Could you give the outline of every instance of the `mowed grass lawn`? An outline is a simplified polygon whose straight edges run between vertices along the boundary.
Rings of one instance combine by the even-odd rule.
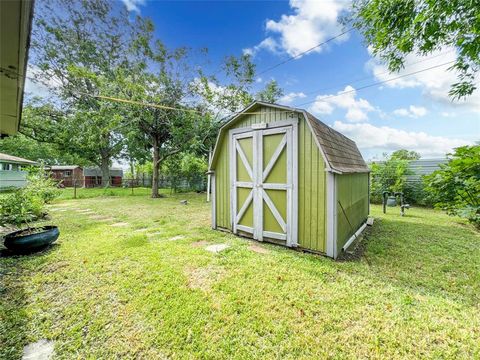
[[[56,359],[156,359],[167,358],[238,359],[363,358],[391,359],[398,358],[467,359],[480,358],[480,236],[472,227],[434,210],[412,208],[403,219],[395,208],[383,215],[379,206],[372,206],[375,223],[366,236],[366,251],[359,260],[337,261],[268,244],[258,244],[252,249],[254,242],[210,229],[210,210],[204,195],[186,194],[151,200],[141,191],[134,197],[123,191],[123,196],[94,197],[75,200],[60,200],[52,206],[52,221],[61,228],[61,237],[52,249],[35,255],[1,258],[0,359],[19,359],[25,345],[41,339],[53,340]],[[205,251],[209,244],[228,244],[230,248],[218,253]],[[180,205],[181,199],[188,199],[188,205]]]

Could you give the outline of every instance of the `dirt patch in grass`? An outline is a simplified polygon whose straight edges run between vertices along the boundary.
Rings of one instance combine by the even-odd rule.
[[[269,254],[270,252],[271,251],[263,247],[256,244],[250,244],[248,248],[249,250],[260,254]]]
[[[208,244],[209,244],[209,242],[205,240],[199,240],[201,241],[197,241],[191,244],[191,246],[196,247],[202,247]]]
[[[372,227],[368,225],[363,232],[345,252],[340,251],[337,261],[345,261],[343,262],[352,261],[359,261],[364,258],[369,264],[369,261],[366,255],[366,251],[369,239],[369,237]]]
[[[187,267],[184,271],[184,273],[187,278],[188,283],[188,287],[192,289],[199,289],[206,292],[210,290],[215,283],[219,281],[223,277],[225,273],[225,269],[223,267],[210,265],[212,266],[197,268]]]

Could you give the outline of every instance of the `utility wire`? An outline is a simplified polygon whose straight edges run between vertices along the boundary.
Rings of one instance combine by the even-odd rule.
[[[396,80],[409,76],[424,72],[430,70],[446,65],[456,62],[453,60],[448,62],[447,62],[427,68],[413,72],[401,75],[396,77],[381,81],[366,85],[355,89],[339,92],[337,94],[324,97],[320,99],[317,99],[299,104],[294,106],[298,107],[316,102],[317,101],[324,101],[328,99],[340,96],[346,94],[354,92],[368,88],[376,86]]]
[[[350,28],[337,35],[326,40],[325,41],[314,46],[294,56],[292,56],[283,61],[280,62],[270,67],[263,70],[256,74],[257,76],[261,75],[278,67],[286,63],[296,59],[299,58],[305,54],[310,52],[336,39],[348,33],[354,29]]]
[[[316,102],[317,101],[324,101],[328,99],[336,97],[361,90],[379,85],[409,76],[424,72],[455,62],[455,60],[447,62],[427,68],[388,79],[363,86],[356,89],[344,91],[338,93],[334,95],[327,96],[321,99],[317,99],[296,105],[298,107]],[[175,110],[189,112],[204,113],[198,110],[182,108],[177,108],[158,104],[141,102],[132,100],[86,93],[72,91],[73,94],[82,95],[105,100],[119,102],[148,107],[170,110]],[[15,73],[16,75],[31,79],[33,81],[37,81],[36,79],[21,74],[5,68],[0,68],[1,72]],[[240,113],[253,115],[260,114],[265,114],[262,112],[243,112],[234,112],[228,116],[233,116]],[[292,108],[292,110],[278,111],[278,113],[290,113],[296,109]]]
[[[356,79],[352,81],[346,81],[335,86],[331,86],[310,91],[306,92],[303,92],[304,95],[309,95],[315,93],[317,93],[334,89],[345,85],[349,85],[373,78],[380,75],[390,74],[391,72],[387,70],[379,73],[375,75],[371,75]],[[408,68],[414,65],[425,62],[450,53],[455,51],[453,48],[452,50],[442,53],[417,61],[411,63],[405,66],[405,68]]]

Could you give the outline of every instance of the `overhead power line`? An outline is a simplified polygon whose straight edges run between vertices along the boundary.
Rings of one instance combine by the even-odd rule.
[[[443,66],[456,62],[453,60],[448,62],[447,62],[420,70],[413,72],[405,74],[392,78],[366,85],[355,89],[339,92],[337,94],[331,95],[310,101],[299,104],[294,106],[299,107],[313,103],[317,101],[324,101],[328,99],[336,97],[361,90],[376,86],[393,81],[409,76],[424,72]]]
[[[353,30],[353,28],[350,28],[337,35],[326,40],[300,53],[294,56],[289,57],[289,58],[261,71],[255,75],[259,76],[280,66],[286,63],[299,58],[305,54],[310,52],[336,39],[344,35]]]
[[[370,84],[354,89],[340,92],[334,95],[332,95],[295,105],[295,108],[313,103],[317,101],[325,101],[328,99],[376,86],[396,80],[409,76],[424,72],[443,66],[456,62],[454,60],[413,72],[405,74],[392,78]],[[81,92],[71,92],[74,94],[87,96],[104,100],[125,103],[141,106],[170,110],[182,111],[187,112],[203,113],[203,112],[195,109],[179,108],[172,107],[159,104],[142,102],[120,98],[107,96],[97,95]],[[38,81],[33,78],[8,69],[0,68],[2,72],[16,73],[16,75],[31,79],[33,81]],[[246,112],[243,114],[265,114],[262,112]],[[290,110],[278,111],[280,113],[291,113],[294,109]],[[228,116],[232,116],[242,112],[233,112]]]
[[[391,72],[387,70],[374,75],[371,75],[360,78],[355,79],[352,81],[346,81],[334,86],[331,86],[310,91],[306,92],[301,92],[305,95],[308,95],[321,92],[330,90],[335,89],[341,86],[354,84],[362,81],[374,78],[376,76],[390,74]],[[407,68],[417,64],[425,62],[445,55],[455,51],[453,48],[452,50],[441,53],[430,57],[413,62],[404,67]]]

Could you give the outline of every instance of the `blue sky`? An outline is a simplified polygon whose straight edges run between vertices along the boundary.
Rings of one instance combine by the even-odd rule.
[[[359,34],[353,31],[330,43],[273,70],[260,75],[255,86],[259,91],[269,79],[276,79],[287,95],[278,102],[286,105],[303,107],[315,114],[321,120],[356,141],[365,157],[369,159],[381,157],[382,153],[401,148],[419,151],[425,157],[440,157],[454,147],[480,140],[480,90],[465,102],[453,104],[447,97],[449,86],[455,79],[455,74],[446,71],[447,65],[363,90],[354,89],[398,76],[387,72],[383,64],[372,57]],[[125,5],[133,14],[139,13],[152,19],[155,25],[157,36],[169,47],[187,46],[196,49],[204,47],[209,48],[210,70],[214,72],[223,57],[229,55],[241,55],[244,51],[251,54],[259,72],[289,57],[297,54],[342,32],[344,28],[338,23],[338,18],[348,10],[349,0],[240,1],[167,1],[123,0],[118,4]],[[455,58],[455,50],[446,48],[426,58],[408,56],[406,69],[399,74],[404,74],[443,64]]]

